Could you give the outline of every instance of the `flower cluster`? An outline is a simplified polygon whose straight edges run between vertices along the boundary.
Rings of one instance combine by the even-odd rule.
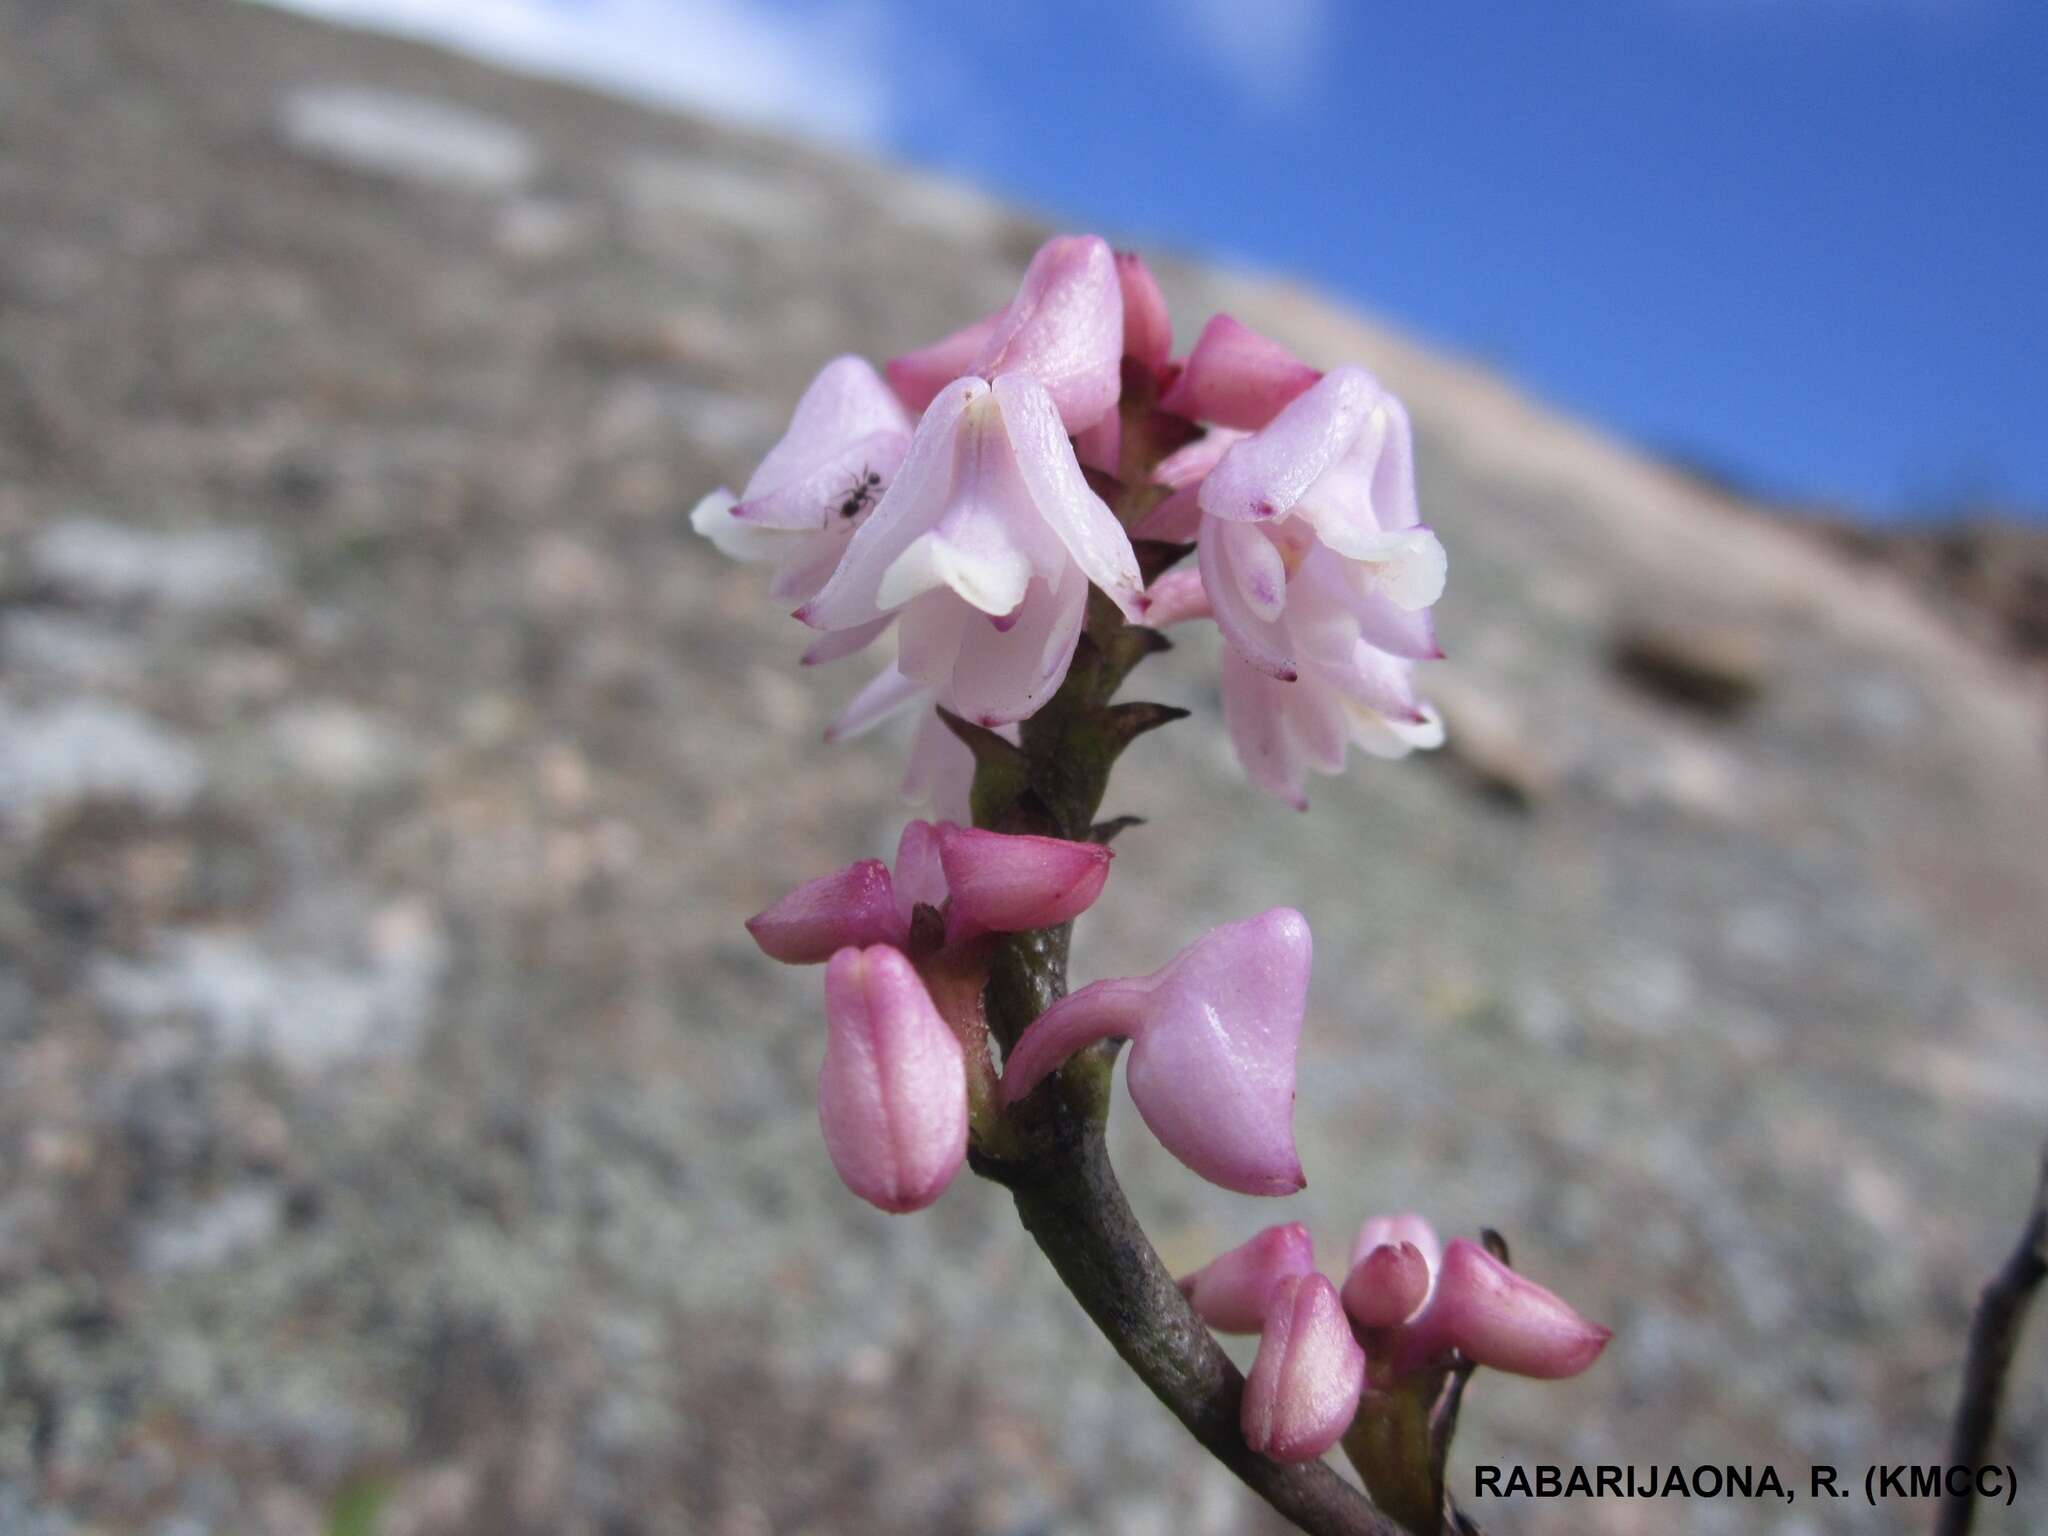
[[[1241,1427],[1251,1447],[1282,1460],[1318,1457],[1345,1436],[1368,1393],[1394,1393],[1419,1382],[1429,1384],[1456,1358],[1528,1378],[1573,1377],[1593,1363],[1611,1336],[1542,1286],[1520,1275],[1478,1243],[1462,1238],[1442,1246],[1429,1222],[1417,1214],[1370,1218],[1358,1234],[1341,1288],[1316,1270],[1311,1235],[1301,1223],[1270,1227],[1179,1282],[1196,1313],[1220,1332],[1259,1333],[1260,1345],[1242,1402]]]
[[[1410,423],[1401,404],[1361,368],[1319,371],[1225,315],[1178,361],[1163,293],[1145,264],[1093,237],[1056,237],[1037,252],[1008,305],[884,369],[844,356],[825,366],[740,496],[721,489],[697,505],[692,524],[731,556],[772,565],[772,591],[817,633],[807,664],[854,654],[892,630],[896,654],[831,727],[845,737],[910,707],[923,716],[905,789],[937,810],[903,829],[893,866],[867,859],[799,886],[746,924],[764,954],[790,965],[824,965],[826,1033],[817,1109],[830,1161],[856,1196],[896,1214],[933,1204],[967,1161],[1015,1188],[1028,1225],[1105,1328],[1149,1326],[1215,1352],[1165,1285],[1145,1282],[1094,1227],[1061,1223],[1109,1184],[1099,1138],[1034,1133],[1101,1114],[1108,1041],[1128,1042],[1127,1090],[1163,1147],[1201,1177],[1244,1195],[1288,1196],[1306,1184],[1291,1125],[1313,946],[1303,915],[1282,907],[1212,929],[1151,973],[1066,989],[1062,928],[1106,888],[1115,822],[1094,822],[1113,760],[1132,736],[1183,712],[1111,699],[1129,671],[1171,625],[1212,618],[1221,632],[1224,718],[1240,762],[1261,789],[1304,807],[1308,772],[1339,773],[1351,747],[1390,757],[1441,741],[1439,720],[1413,689],[1415,663],[1438,655],[1430,610],[1445,586],[1445,553],[1417,511]],[[1452,1368],[1478,1363],[1531,1376],[1569,1376],[1593,1361],[1608,1335],[1473,1242],[1440,1245],[1426,1221],[1407,1215],[1368,1222],[1340,1287],[1316,1271],[1306,1228],[1275,1226],[1181,1282],[1190,1308],[1215,1329],[1260,1334],[1240,1420],[1247,1445],[1281,1462],[1316,1458],[1339,1440],[1410,1454],[1415,1436],[1379,1433],[1360,1415],[1388,1407],[1408,1428]],[[1081,1178],[1022,1180],[1031,1163],[1091,1156]],[[1146,1380],[1171,1402],[1204,1372],[1159,1370]],[[965,825],[970,785],[985,826]],[[1176,1403],[1191,1426],[1214,1409]]]
[[[788,964],[826,963],[827,1050],[820,1082],[820,1117],[833,1163],[854,1193],[893,1213],[920,1209],[942,1193],[965,1159],[971,1078],[994,1074],[978,1009],[989,958],[982,937],[1054,926],[1089,908],[1103,889],[1112,851],[1101,845],[912,821],[903,832],[893,872],[879,860],[861,861],[797,888],[746,924],[765,955]],[[1005,1107],[1023,1098],[1077,1051],[1110,1036],[1132,1040],[1127,1085],[1140,1115],[1165,1147],[1194,1171],[1226,1188],[1262,1196],[1293,1193],[1305,1184],[1292,1133],[1296,1049],[1304,1017],[1310,961],[1310,932],[1299,913],[1280,909],[1212,930],[1150,976],[1100,981],[1053,1004],[1026,1029],[1004,1063],[994,1097]]]
[[[908,707],[922,712],[905,791],[942,814],[963,818],[971,758],[938,724],[933,702],[985,727],[1007,732],[1048,703],[1067,673],[1083,630],[1091,585],[1130,622],[1159,626],[1213,616],[1226,640],[1221,681],[1226,723],[1244,769],[1259,787],[1302,807],[1308,771],[1341,772],[1350,744],[1384,757],[1440,743],[1441,723],[1413,689],[1413,663],[1438,655],[1430,613],[1446,574],[1443,548],[1419,520],[1409,419],[1398,400],[1356,366],[1321,373],[1227,316],[1213,318],[1186,359],[1174,362],[1167,304],[1145,263],[1091,236],[1060,236],[1039,249],[1010,303],[963,330],[887,364],[886,379],[855,356],[827,363],[740,497],[715,491],[696,506],[692,524],[731,556],[773,564],[772,592],[821,635],[803,658],[814,664],[857,652],[894,627],[896,658],[849,706],[829,735],[849,737]],[[1197,547],[1197,562],[1144,586],[1133,538]],[[1160,457],[1129,451],[1137,441],[1181,445]]]

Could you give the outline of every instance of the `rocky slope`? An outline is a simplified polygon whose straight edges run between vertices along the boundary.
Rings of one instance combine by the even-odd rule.
[[[683,526],[698,490],[743,474],[822,357],[900,350],[1001,300],[1041,229],[967,192],[218,0],[0,2],[0,1532],[1237,1532],[1262,1518],[1114,1364],[989,1188],[966,1179],[924,1218],[884,1219],[836,1186],[813,1124],[819,982],[761,961],[736,922],[796,880],[893,839],[895,745],[817,743],[851,676],[799,676],[797,629]],[[1283,286],[1165,263],[1183,321],[1223,306],[1322,359],[1362,358],[1405,393],[1420,427],[1425,502],[1454,554],[1440,686],[1458,750],[1320,786],[1307,818],[1252,797],[1227,757],[1202,642],[1171,656],[1150,688],[1198,713],[1137,747],[1109,808],[1153,818],[1121,844],[1112,898],[1082,933],[1080,975],[1151,966],[1207,923],[1285,900],[1310,914],[1320,953],[1298,1120],[1311,1188],[1281,1211],[1198,1185],[1117,1110],[1113,1150],[1168,1259],[1188,1266],[1272,1219],[1308,1219],[1336,1256],[1363,1215],[1401,1205],[1508,1232],[1520,1264],[1619,1330],[1602,1366],[1568,1386],[1478,1382],[1463,1459],[1776,1463],[1785,1473],[1934,1454],[1971,1291],[2009,1239],[2048,1112],[2048,780],[2040,689],[1880,574],[1749,517],[1480,373]],[[1608,1503],[1479,1510],[1502,1532],[1921,1529],[1924,1509],[1814,1505]],[[2041,1488],[2048,1398],[2036,1329],[2008,1437],[2024,1489]],[[1980,1529],[2037,1529],[2038,1490]]]

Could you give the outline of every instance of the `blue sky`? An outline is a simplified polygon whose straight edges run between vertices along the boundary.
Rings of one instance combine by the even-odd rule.
[[[1209,0],[949,5],[893,0],[290,0],[300,8],[454,41],[491,55],[961,174],[1060,219],[1303,275],[1642,443],[1715,466],[1771,493],[1853,504],[1876,516],[1988,497],[2048,514],[2048,11],[2045,0]]]

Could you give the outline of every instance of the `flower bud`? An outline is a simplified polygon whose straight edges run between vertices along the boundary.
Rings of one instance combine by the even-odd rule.
[[[927,1207],[942,1193],[965,1161],[968,1127],[965,1057],[957,1038],[938,1013],[917,973],[899,951],[884,944],[865,949],[843,948],[831,957],[826,972],[828,1040],[819,1082],[819,1118],[830,1158],[849,1190],[887,1212],[902,1213]]]
[[[1228,315],[1218,313],[1205,327],[1177,378],[1161,400],[1161,408],[1184,417],[1242,430],[1262,429],[1288,403],[1314,385],[1322,375],[1278,343],[1254,331]]]
[[[1099,236],[1055,236],[1038,249],[1027,269],[1016,294],[969,371],[992,380],[1008,372],[1030,374],[1050,394],[1069,435],[1091,426],[1116,404],[1120,391],[1124,324],[1121,281],[1111,248]]]
[[[1065,923],[1092,905],[1103,889],[1112,855],[1108,846],[1046,837],[1004,834],[943,823],[937,827],[937,847],[950,900],[948,941],[983,931],[1020,932]]]
[[[1114,258],[1121,288],[1123,315],[1122,353],[1155,373],[1168,365],[1172,349],[1172,326],[1165,297],[1147,264],[1135,252],[1117,251]]]
[[[1314,1271],[1313,1240],[1303,1223],[1271,1226],[1177,1283],[1198,1316],[1219,1332],[1249,1334],[1261,1330],[1274,1295],[1283,1282]]]
[[[1379,1244],[1353,1265],[1342,1286],[1341,1297],[1346,1312],[1361,1328],[1388,1328],[1404,1322],[1421,1308],[1430,1293],[1431,1271],[1424,1253],[1412,1242],[1402,1241]]]
[[[902,943],[907,935],[907,922],[898,916],[889,869],[878,860],[868,859],[805,883],[748,920],[745,926],[765,955],[782,963],[796,965],[825,963],[844,947]]]
[[[1366,1359],[1342,1311],[1336,1289],[1326,1277],[1313,1273],[1284,1280],[1275,1292],[1242,1400],[1241,1427],[1248,1446],[1255,1451],[1285,1461],[1305,1461],[1320,1456],[1341,1438],[1355,1417],[1365,1377]]]
[[[1291,1128],[1296,1056],[1304,1015],[1311,957],[1309,926],[1298,912],[1283,908],[1214,929],[1151,976],[1100,981],[1057,1002],[1027,1028],[1006,1062],[1000,1092],[1005,1104],[1021,1099],[1074,1052],[1105,1037],[1122,1036],[1133,1040],[1127,1074],[1128,1089],[1141,1116],[1165,1147],[1195,1172],[1225,1188],[1253,1195],[1285,1195],[1305,1186]]]
[[[1458,1238],[1447,1245],[1431,1302],[1409,1328],[1400,1356],[1403,1373],[1453,1348],[1479,1364],[1513,1374],[1548,1379],[1570,1377],[1588,1368],[1612,1336],[1609,1329],[1589,1322],[1553,1293],[1509,1268],[1476,1242]]]

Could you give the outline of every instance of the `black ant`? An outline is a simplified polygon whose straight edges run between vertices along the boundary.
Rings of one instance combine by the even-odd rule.
[[[882,482],[882,476],[865,465],[859,475],[855,476],[838,508],[841,518],[852,519],[877,498]]]

